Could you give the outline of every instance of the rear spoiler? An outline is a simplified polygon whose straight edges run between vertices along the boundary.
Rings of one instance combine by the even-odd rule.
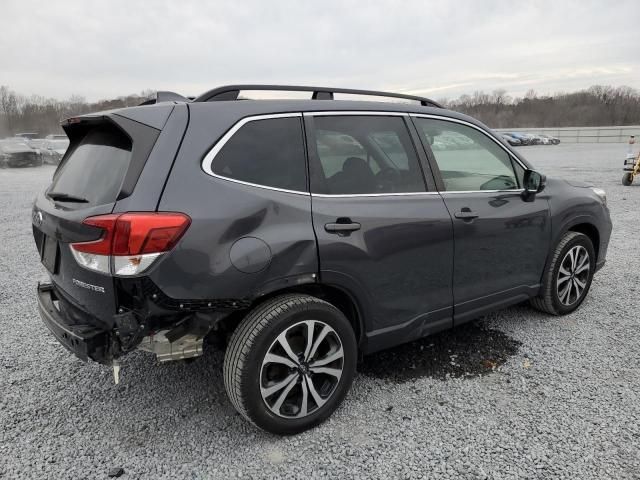
[[[165,102],[189,102],[193,100],[173,92],[167,91],[159,91],[155,93],[155,98],[151,98],[139,104],[139,106],[150,105]]]

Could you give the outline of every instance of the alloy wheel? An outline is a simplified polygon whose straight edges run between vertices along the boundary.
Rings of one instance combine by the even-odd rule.
[[[269,348],[262,362],[260,377],[260,389],[263,400],[271,412],[281,417],[290,418],[303,418],[317,411],[331,398],[342,376],[344,364],[344,353],[341,341],[335,330],[327,324],[318,320],[305,320],[289,327],[279,334]]]
[[[591,265],[589,253],[585,247],[581,245],[576,245],[567,251],[560,265],[556,283],[556,290],[559,301],[566,306],[571,306],[580,300],[588,284]]]

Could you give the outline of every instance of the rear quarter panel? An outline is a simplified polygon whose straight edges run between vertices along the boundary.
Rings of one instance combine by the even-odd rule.
[[[191,216],[192,224],[176,247],[152,269],[148,276],[167,295],[175,299],[241,299],[252,298],[284,286],[314,281],[318,268],[316,242],[311,220],[311,198],[309,194],[288,193],[240,184],[208,175],[201,168],[202,159],[216,142],[242,115],[236,107],[233,114],[227,114],[224,101],[214,108],[209,104],[191,104],[189,126],[158,206],[159,211],[179,211]],[[269,259],[267,265],[252,273],[241,271],[230,261],[232,247],[239,239],[249,239],[245,244],[258,246],[266,244],[267,249],[241,249],[247,263],[247,270],[255,270],[251,264],[253,255],[258,265],[264,258],[264,251],[268,250]]]

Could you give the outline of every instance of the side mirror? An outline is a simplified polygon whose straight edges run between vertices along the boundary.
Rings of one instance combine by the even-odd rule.
[[[524,174],[523,189],[523,198],[525,201],[529,200],[533,200],[536,194],[542,192],[546,185],[546,177],[538,172],[531,170],[526,170]]]

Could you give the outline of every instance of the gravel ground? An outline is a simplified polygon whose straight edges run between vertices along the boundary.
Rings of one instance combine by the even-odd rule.
[[[640,478],[640,390],[638,308],[640,304],[640,184],[625,188],[620,184],[625,145],[564,145],[523,148],[523,152],[543,173],[594,182],[607,190],[614,226],[606,267],[596,276],[590,293],[582,307],[571,315],[554,319],[522,305],[497,313],[464,327],[366,358],[344,405],[324,425],[298,436],[280,438],[255,430],[237,415],[226,398],[222,377],[222,354],[211,350],[195,362],[155,365],[152,356],[137,352],[125,359],[119,385],[114,387],[110,370],[97,364],[85,364],[68,354],[45,329],[37,314],[34,291],[36,281],[43,276],[30,232],[30,205],[36,191],[46,186],[53,169],[0,170],[0,201],[3,227],[0,233],[0,472],[2,478],[106,479],[111,468],[124,468],[123,479],[266,477],[393,478]]]

